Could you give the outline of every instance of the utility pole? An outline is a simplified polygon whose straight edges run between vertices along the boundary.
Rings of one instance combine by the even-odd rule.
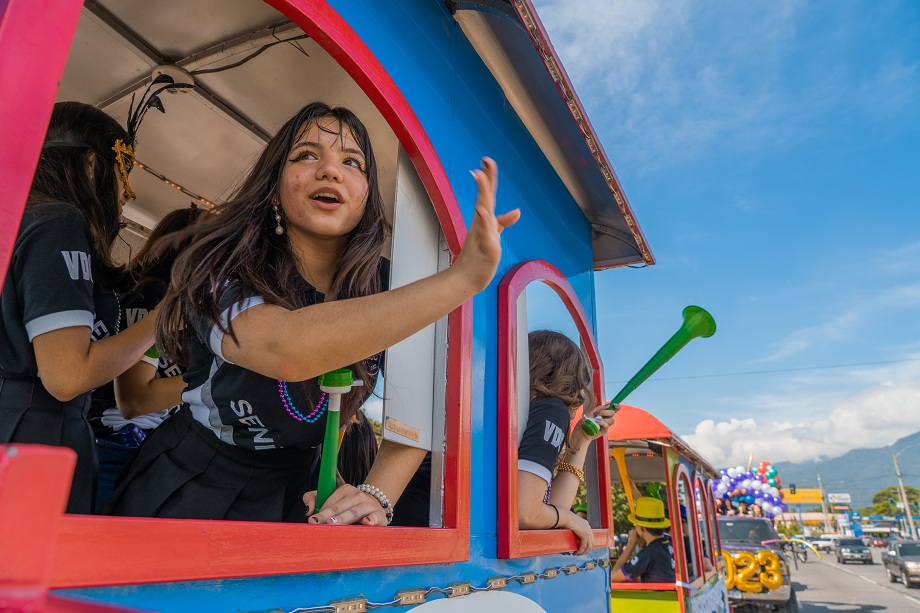
[[[908,502],[898,461],[897,454],[893,454],[893,458],[899,485],[900,494],[908,520],[912,540],[913,539],[917,539],[917,532],[912,517],[912,512]]]
[[[830,533],[830,523],[828,517],[828,513],[826,503],[826,499],[821,480],[820,474],[821,473],[817,472],[817,479],[819,487],[819,491],[821,496],[821,502],[822,512],[824,519],[825,533]]]

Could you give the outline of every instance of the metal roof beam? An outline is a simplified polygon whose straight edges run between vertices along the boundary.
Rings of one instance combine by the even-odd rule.
[[[264,43],[266,39],[272,39],[297,29],[295,25],[289,22],[257,30],[218,44],[177,61],[163,56],[160,52],[94,0],[85,0],[85,8],[115,34],[155,65],[173,65],[189,71],[191,67],[200,66],[203,61],[212,62],[221,55],[227,57]],[[207,100],[215,109],[265,143],[270,140],[271,135],[242,112],[197,81],[193,94]],[[105,110],[138,90],[152,79],[149,75],[127,84],[111,95],[95,104],[98,108]]]

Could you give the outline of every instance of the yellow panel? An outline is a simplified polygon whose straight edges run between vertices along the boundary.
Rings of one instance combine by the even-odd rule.
[[[611,591],[611,613],[677,613],[681,610],[677,592],[673,591],[618,590],[614,588]]]
[[[820,504],[822,501],[821,490],[817,489],[797,488],[796,494],[791,494],[788,489],[782,489],[783,497],[783,502],[787,504]]]

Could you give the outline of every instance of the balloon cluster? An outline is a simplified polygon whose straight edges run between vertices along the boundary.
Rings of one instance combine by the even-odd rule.
[[[747,470],[742,466],[733,467],[720,470],[721,480],[711,482],[714,495],[718,498],[728,499],[735,504],[743,503],[759,505],[766,517],[776,517],[788,509],[787,505],[782,501],[784,494],[780,491],[781,481],[776,470],[769,462],[759,462],[755,470]]]

